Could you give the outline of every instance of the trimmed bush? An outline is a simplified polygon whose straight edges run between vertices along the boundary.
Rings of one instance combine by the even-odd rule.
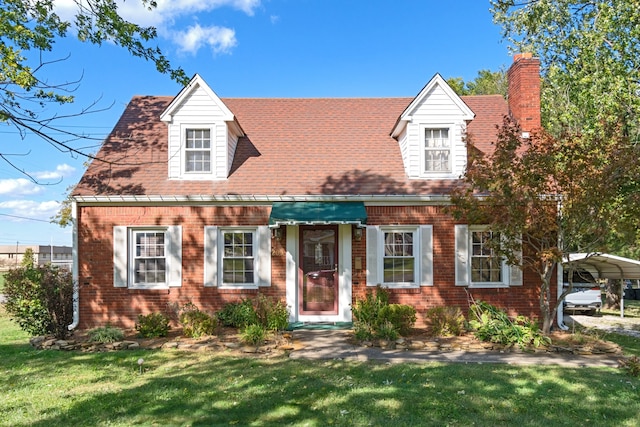
[[[394,328],[398,331],[400,335],[406,336],[410,333],[416,321],[416,311],[414,307],[408,305],[398,304],[390,304],[380,308],[377,321],[378,325],[378,329],[380,329],[384,323],[388,322],[392,324]]]
[[[217,326],[217,319],[202,311],[201,312],[198,308],[184,311],[180,316],[180,322],[183,327],[183,334],[187,337],[192,338],[196,338],[207,335],[211,335],[214,333]]]
[[[465,319],[460,307],[455,307],[444,306],[442,307],[434,307],[426,311],[425,317],[429,324],[429,330],[432,335],[437,337],[456,336],[462,335],[465,331]]]
[[[270,331],[282,331],[287,328],[289,321],[289,310],[285,303],[282,301],[259,294],[255,301],[255,310],[258,324]]]
[[[147,315],[139,315],[135,328],[138,332],[138,335],[143,338],[155,338],[167,336],[170,328],[169,324],[170,320],[165,314],[159,313],[151,313]]]
[[[242,299],[241,301],[228,303],[217,313],[217,317],[220,323],[224,326],[243,328],[248,325],[257,323],[257,316],[251,299]]]
[[[124,338],[124,333],[120,328],[114,327],[110,325],[106,325],[106,326],[95,328],[88,332],[89,342],[103,343],[102,344],[115,342],[120,341]]]
[[[262,326],[258,324],[252,324],[245,327],[241,333],[241,339],[244,343],[257,346],[261,344],[265,341],[267,334],[266,330]]]

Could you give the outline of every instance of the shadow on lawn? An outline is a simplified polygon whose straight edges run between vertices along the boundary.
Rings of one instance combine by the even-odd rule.
[[[336,361],[295,361],[287,359],[258,360],[221,357],[189,357],[190,353],[178,352],[133,351],[129,352],[56,357],[55,361],[41,354],[30,361],[31,375],[39,379],[52,369],[58,372],[68,370],[71,387],[67,390],[51,390],[56,393],[64,393],[71,402],[63,412],[23,424],[31,426],[70,425],[129,425],[133,424],[186,425],[385,425],[443,425],[451,422],[464,425],[475,423],[490,425],[526,423],[533,425],[556,425],[585,419],[611,421],[636,420],[640,405],[636,401],[625,405],[611,403],[624,397],[625,387],[602,387],[602,375],[610,379],[610,371],[594,369],[586,379],[582,369],[530,368],[490,365],[465,365],[415,364],[393,365]],[[73,385],[75,372],[95,371],[96,380]],[[144,357],[146,373],[138,374],[136,360]],[[589,390],[590,398],[586,400],[582,386]],[[581,386],[573,387],[576,377]]]

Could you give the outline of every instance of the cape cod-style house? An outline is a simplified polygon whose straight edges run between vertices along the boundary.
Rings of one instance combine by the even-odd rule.
[[[165,311],[168,302],[193,303],[205,311],[217,311],[226,303],[261,293],[287,301],[292,322],[351,322],[351,303],[377,284],[390,288],[392,302],[411,304],[418,310],[419,324],[426,309],[443,305],[467,307],[468,294],[507,309],[511,313],[537,317],[539,277],[491,258],[482,245],[486,227],[454,220],[447,212],[450,192],[464,172],[467,160],[466,136],[471,136],[475,149],[489,153],[504,115],[512,115],[526,133],[540,127],[540,90],[539,61],[529,55],[517,55],[508,72],[509,88],[508,101],[501,96],[458,96],[440,75],[435,75],[414,98],[382,98],[254,99],[220,98],[198,74],[176,97],[137,96],[132,99],[74,191],[74,271],[78,286],[74,327],[89,328],[108,323],[132,328],[139,314]]]

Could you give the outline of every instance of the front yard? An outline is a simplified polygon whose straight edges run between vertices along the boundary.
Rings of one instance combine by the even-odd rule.
[[[634,426],[640,424],[640,381],[619,369],[595,368],[526,367],[503,365],[469,365],[436,363],[394,365],[338,361],[297,361],[283,357],[270,359],[238,358],[207,352],[185,352],[178,350],[141,350],[99,353],[36,351],[28,345],[28,337],[13,325],[2,310],[0,314],[0,359],[2,363],[0,383],[3,395],[0,405],[0,426],[88,425],[95,426],[156,425],[254,425],[337,426],[384,425],[404,426],[423,425],[525,425],[530,426],[567,425]],[[138,359],[144,359],[141,374]]]

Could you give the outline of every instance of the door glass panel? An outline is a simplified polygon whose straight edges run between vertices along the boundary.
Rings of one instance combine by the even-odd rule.
[[[336,230],[334,226],[325,228],[302,228],[301,251],[302,256],[301,295],[301,312],[309,314],[326,314],[330,313],[337,314],[337,253]]]

